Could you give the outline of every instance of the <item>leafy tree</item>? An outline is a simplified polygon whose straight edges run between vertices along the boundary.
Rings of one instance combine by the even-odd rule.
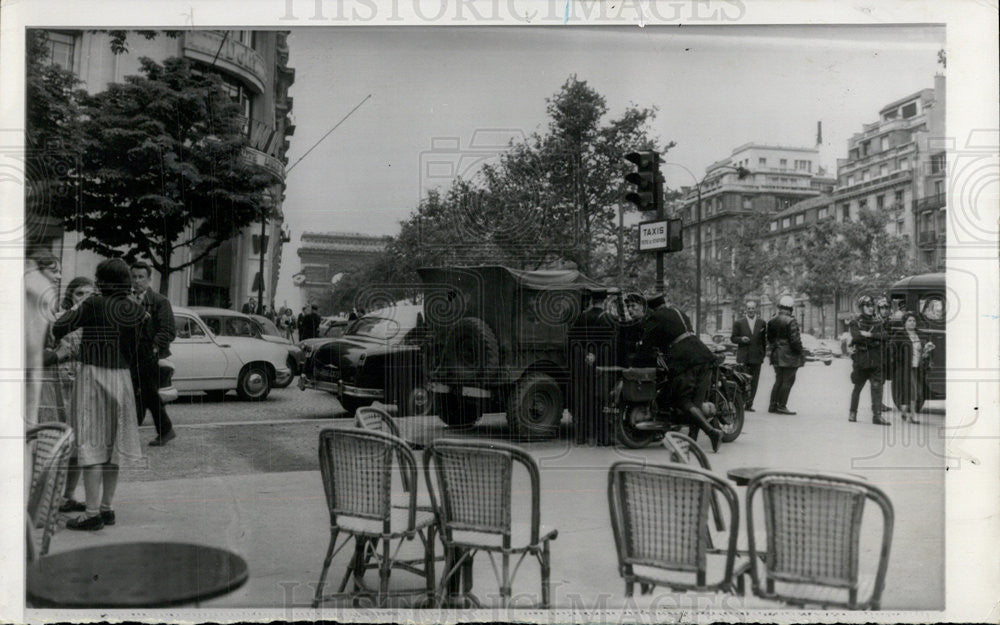
[[[821,327],[826,329],[826,305],[834,303],[838,295],[851,289],[850,260],[850,251],[842,233],[844,226],[830,219],[815,224],[807,230],[801,243],[803,253],[796,255],[796,279],[795,284],[797,291],[807,296],[812,304],[820,308]]]
[[[863,287],[879,292],[885,291],[898,279],[919,271],[918,265],[910,255],[910,245],[905,237],[889,233],[887,227],[890,221],[890,215],[886,212],[867,209],[859,212],[858,220],[842,223],[841,232],[847,255],[847,275],[850,275],[855,288]]]
[[[84,137],[80,167],[74,176],[80,202],[79,211],[64,213],[67,229],[83,233],[79,249],[89,249],[106,256],[122,254],[130,261],[138,257],[146,257],[161,276],[160,292],[167,293],[170,274],[196,263],[251,223],[271,213],[264,192],[282,181],[244,158],[246,141],[240,109],[224,91],[219,76],[194,72],[188,59],[170,58],[161,65],[147,58],[141,58],[141,76],[130,76],[103,92],[86,98],[82,128]],[[175,263],[174,253],[183,247],[194,250],[189,260]]]
[[[734,309],[740,305],[749,294],[759,291],[764,285],[768,276],[777,272],[776,257],[773,252],[764,248],[764,243],[769,233],[770,215],[760,211],[746,211],[738,218],[725,220],[717,241],[718,257],[705,261],[705,272],[730,299]]]

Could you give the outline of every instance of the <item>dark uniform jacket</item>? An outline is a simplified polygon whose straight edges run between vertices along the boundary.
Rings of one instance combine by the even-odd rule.
[[[796,368],[804,366],[805,361],[799,327],[793,316],[782,312],[767,322],[767,342],[771,347],[770,361],[774,367],[792,367]]]
[[[669,370],[673,375],[695,366],[715,363],[715,356],[693,332],[688,316],[674,307],[661,307],[648,314],[643,321],[643,333],[636,360],[638,366],[652,367],[656,365],[655,350],[657,349],[664,354]]]
[[[871,315],[860,314],[851,321],[849,325],[854,353],[852,357],[855,367],[863,369],[883,367],[886,356],[885,349],[885,342],[887,338],[887,334],[881,318]],[[861,335],[862,331],[870,332],[873,336],[867,337]]]
[[[766,331],[767,325],[758,315],[754,320],[752,329],[746,317],[742,316],[734,322],[730,340],[737,344],[737,362],[741,364],[759,364],[763,363],[766,353],[767,335]],[[744,336],[751,339],[750,343],[745,344],[740,341]]]
[[[166,297],[147,288],[141,298],[141,302],[151,318],[152,343],[158,349],[157,358],[162,359],[171,355],[169,347],[176,337],[175,322],[171,304]]]

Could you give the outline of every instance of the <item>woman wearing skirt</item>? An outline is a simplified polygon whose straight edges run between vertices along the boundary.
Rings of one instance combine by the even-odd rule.
[[[96,270],[96,285],[101,294],[91,296],[59,319],[52,328],[56,340],[82,327],[79,357],[80,365],[75,382],[71,412],[79,467],[83,474],[86,499],[84,515],[69,521],[66,528],[77,530],[97,530],[116,522],[112,506],[120,464],[141,461],[141,451],[130,367],[137,362],[137,347],[141,334],[149,332],[149,316],[140,304],[130,298],[131,281],[129,265],[120,259],[110,259],[99,264]]]

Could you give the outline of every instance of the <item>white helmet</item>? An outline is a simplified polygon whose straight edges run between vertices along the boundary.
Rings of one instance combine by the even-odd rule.
[[[779,308],[794,309],[794,299],[789,295],[783,295],[779,300],[778,306]]]

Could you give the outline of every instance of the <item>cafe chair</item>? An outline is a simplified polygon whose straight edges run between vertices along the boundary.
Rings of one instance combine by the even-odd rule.
[[[61,423],[46,423],[27,429],[25,442],[31,446],[32,472],[27,507],[29,545],[33,548],[28,552],[29,558],[45,556],[48,552],[50,542],[58,523],[58,511],[65,487],[74,437],[72,429],[68,425]],[[34,529],[40,529],[41,533],[36,536],[32,536]]]
[[[353,598],[356,604],[360,596],[373,594],[372,590],[365,586],[363,579],[368,570],[377,569],[379,573],[379,588],[375,593],[378,606],[384,606],[389,596],[389,582],[392,569],[402,569],[425,579],[423,588],[399,591],[399,594],[424,593],[428,602],[434,599],[434,544],[435,520],[432,512],[418,508],[416,488],[405,491],[405,506],[392,506],[392,469],[397,469],[404,484],[416,485],[417,476],[416,462],[412,452],[402,439],[381,432],[358,429],[324,429],[319,436],[319,457],[321,474],[329,512],[331,537],[312,607],[329,598],[323,595],[326,577],[334,556],[353,539],[355,546],[354,555],[337,592],[342,594],[353,577]],[[422,562],[399,558],[402,545],[418,537],[423,545],[424,554]],[[336,544],[340,533],[346,536],[338,548]]]
[[[677,463],[697,466],[711,473],[712,469],[709,459],[704,451],[693,438],[679,432],[667,432],[663,439],[664,448],[670,453],[670,461]],[[713,492],[710,503],[715,529],[720,532],[725,531],[725,523],[722,515],[717,492]]]
[[[799,606],[835,607],[860,610],[879,609],[891,547],[894,519],[893,505],[882,490],[859,479],[808,472],[768,470],[756,475],[749,483],[746,496],[749,557],[748,569],[754,594],[762,598]],[[882,519],[881,546],[876,573],[861,576],[859,562],[861,527],[866,503],[869,499],[879,507]],[[761,552],[757,551],[753,502],[759,493],[762,500],[766,546]],[[743,592],[743,574],[737,587]]]
[[[440,537],[445,549],[445,571],[439,583],[439,607],[447,600],[481,607],[479,600],[471,591],[474,556],[481,552],[486,553],[499,586],[502,607],[509,608],[513,581],[523,561],[529,554],[539,562],[541,582],[541,608],[548,608],[550,603],[550,542],[558,537],[558,530],[546,528],[540,524],[540,479],[538,466],[528,454],[516,446],[497,442],[439,439],[430,444],[424,452],[424,471],[432,503],[438,519]],[[525,468],[529,479],[530,518],[512,519],[512,485],[515,466]],[[512,556],[518,556],[512,571],[510,566]],[[495,555],[501,561],[498,569]]]
[[[383,432],[402,439],[400,432],[391,415],[386,409],[380,406],[373,405],[359,408],[355,411],[355,426],[366,430]],[[425,449],[422,444],[411,441],[405,441],[411,450],[417,451]]]
[[[640,584],[641,594],[648,594],[656,586],[665,586],[674,591],[732,592],[738,533],[738,501],[734,488],[721,478],[703,469],[679,464],[661,465],[633,462],[618,462],[610,468],[608,476],[608,498],[620,576],[625,579],[625,597],[632,597],[635,583]],[[728,547],[724,551],[724,569],[720,579],[711,582],[707,580],[708,556],[712,553],[708,515],[714,493],[721,493],[729,508],[730,520]]]

